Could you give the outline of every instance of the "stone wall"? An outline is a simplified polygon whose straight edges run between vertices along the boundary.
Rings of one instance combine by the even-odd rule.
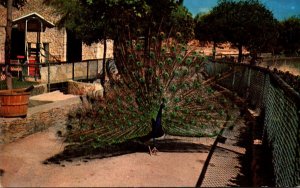
[[[5,28],[4,26],[0,26],[0,63],[5,61]]]
[[[37,85],[34,85],[34,88],[30,93],[31,96],[39,95],[45,93],[49,92],[48,91],[47,84],[41,84]]]
[[[82,51],[82,58],[83,60],[92,59],[102,59],[103,57],[104,47],[103,43],[94,43],[90,46],[86,46],[88,45],[83,44]],[[113,41],[111,40],[107,40],[107,47],[106,58],[113,58]]]
[[[25,118],[0,118],[1,129],[0,130],[0,144],[9,143],[19,139],[30,135],[34,133],[42,131],[54,126],[63,129],[66,125],[67,120],[69,111],[76,108],[80,104],[78,100],[71,99],[74,101],[72,102],[68,101],[68,103],[57,102],[62,104],[58,107],[52,108],[50,103],[48,106],[49,109],[44,109],[40,110],[36,113],[29,115]],[[32,108],[41,108],[46,105],[42,105]]]
[[[88,61],[78,62],[74,63],[74,80],[85,79],[95,79],[102,69],[102,61],[100,60],[90,60],[92,61]],[[50,68],[50,83],[54,83],[63,82],[70,80],[72,80],[73,64],[71,63],[65,63],[67,64],[55,65],[51,65]],[[41,77],[40,83],[48,83],[48,67],[41,67],[40,71]]]
[[[103,96],[103,88],[101,84],[99,83],[85,83],[72,81],[68,81],[68,94],[79,95],[86,95],[95,98],[102,98]]]

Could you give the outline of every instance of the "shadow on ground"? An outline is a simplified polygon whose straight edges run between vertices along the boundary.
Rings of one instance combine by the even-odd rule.
[[[88,162],[88,160],[96,159],[100,159],[128,154],[139,152],[147,153],[149,152],[148,145],[144,143],[134,140],[130,140],[123,143],[115,144],[101,148],[93,149],[89,146],[79,145],[70,145],[65,147],[64,151],[54,156],[47,159],[42,163],[47,164],[60,164],[63,162],[71,162],[75,160],[83,160],[83,162]],[[161,152],[174,152],[195,153],[208,153],[211,146],[200,144],[184,142],[179,139],[165,139],[156,141],[157,149]]]
[[[236,145],[247,149],[245,155],[239,155],[238,159],[241,166],[240,169],[240,173],[234,178],[229,181],[231,182],[228,186],[251,187],[263,187],[261,186],[274,187],[275,185],[275,180],[273,168],[272,163],[272,159],[271,148],[269,148],[266,140],[264,140],[262,145],[257,145],[253,144],[253,140],[262,138],[266,139],[266,134],[263,138],[263,128],[264,114],[255,119],[248,114],[247,113],[244,117],[246,121],[246,126],[241,128],[240,132],[239,139]]]
[[[251,165],[252,157],[251,140],[252,142],[251,135],[251,131],[249,126],[247,122],[247,126],[243,127],[241,127],[239,131],[240,133],[238,137],[238,141],[236,145],[241,147],[246,148],[246,153],[243,155],[238,155],[238,159],[240,166],[241,167],[236,167],[240,169],[240,173],[235,177],[231,179],[229,184],[227,186],[233,187],[231,186],[246,187],[252,187],[252,180]]]

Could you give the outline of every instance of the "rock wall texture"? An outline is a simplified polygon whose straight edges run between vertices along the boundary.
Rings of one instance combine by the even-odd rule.
[[[51,109],[34,114],[29,117],[23,118],[0,118],[0,122],[1,126],[0,131],[0,144],[9,143],[32,134],[38,132],[45,130],[52,126],[66,126],[69,111],[75,108],[79,104],[73,104],[71,105],[67,105],[63,107]]]
[[[79,95],[85,95],[94,98],[102,98],[103,96],[103,88],[101,84],[97,83],[84,83],[72,81],[69,81],[68,84],[68,94]]]
[[[5,61],[5,28],[4,26],[0,26],[0,63]],[[2,11],[1,9],[0,12]]]
[[[95,79],[102,69],[102,62],[100,59],[99,61],[95,60],[90,60],[92,61],[88,61],[78,62],[74,63],[74,67],[73,65],[72,63],[68,63],[64,64],[51,66],[49,67],[50,69],[49,74],[50,72],[50,78],[49,82],[52,83],[64,82],[70,80],[72,80],[73,76],[73,71],[74,73],[74,78],[75,80],[84,79]],[[40,70],[41,77],[40,82],[43,83],[48,83],[48,67],[41,67]]]
[[[102,59],[103,57],[104,47],[103,43],[94,43],[90,46],[86,46],[88,45],[83,44],[82,49],[82,58],[83,60],[92,59]],[[106,58],[113,58],[113,41],[111,40],[107,40],[107,47]]]
[[[30,93],[32,93],[29,95],[33,96],[38,95],[45,93],[49,92],[48,91],[47,84],[38,84],[40,85],[35,85],[34,88]]]

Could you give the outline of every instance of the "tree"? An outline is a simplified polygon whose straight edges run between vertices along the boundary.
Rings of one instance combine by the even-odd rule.
[[[149,25],[153,31],[157,33],[157,29],[162,25],[161,20],[166,21],[176,4],[177,0],[164,0],[160,1],[156,0],[155,1],[145,0],[101,0],[97,1],[89,0],[76,0],[72,1],[56,0],[44,0],[44,2],[55,7],[58,13],[62,15],[62,17],[58,24],[71,30],[75,31],[77,36],[81,38],[86,44],[89,44],[103,40],[103,34],[106,33],[107,37],[113,39],[118,38],[119,34],[124,32],[124,28],[131,28],[131,34],[137,34],[141,35],[147,33]]]
[[[171,21],[170,22],[171,26],[173,29],[171,36],[174,37],[176,36],[176,33],[181,33],[181,36],[184,41],[187,42],[192,39],[194,39],[195,35],[194,31],[195,23],[191,13],[187,10],[187,8],[181,5],[177,7],[179,8],[174,9],[171,14],[170,17]]]
[[[239,51],[238,62],[241,62],[242,56],[242,48],[245,47],[251,52],[255,54],[262,51],[267,50],[272,48],[271,46],[274,44],[278,35],[276,27],[278,22],[273,16],[272,12],[257,0],[241,0],[237,1],[231,0],[220,0],[217,6],[213,8],[209,15],[205,16],[198,26],[196,32],[198,33],[205,32],[203,33],[217,32],[209,37],[217,37],[216,41],[221,41],[224,39],[232,43]],[[204,31],[201,31],[201,27]]]
[[[9,70],[10,61],[11,51],[11,43],[12,25],[12,8],[14,7],[19,8],[23,6],[24,6],[27,1],[25,0],[0,0],[0,4],[5,7],[7,8],[7,22],[5,30],[6,30],[5,47],[5,69],[6,79],[7,89],[12,89],[12,77]]]
[[[27,1],[28,0],[13,0],[12,3],[12,7],[14,7],[18,9],[19,9],[25,5]],[[7,0],[0,0],[0,4],[5,7],[9,7],[7,6],[11,3]]]
[[[279,46],[281,46],[282,47],[285,54],[288,55],[293,55],[297,54],[300,48],[300,18],[295,16],[293,16],[279,23],[279,34],[280,32],[279,39]]]
[[[224,30],[219,28],[224,25],[220,24],[222,23],[216,23],[220,20],[217,19],[215,14],[204,14],[200,13],[196,15],[195,20],[196,25],[195,28],[195,37],[196,39],[208,42],[213,42],[213,58],[215,57],[216,47],[218,43],[221,43],[226,41],[226,39],[223,32],[221,31]],[[215,24],[210,24],[213,22],[215,22]]]

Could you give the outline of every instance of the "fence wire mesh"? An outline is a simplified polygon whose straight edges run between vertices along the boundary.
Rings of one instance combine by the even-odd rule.
[[[298,153],[299,151],[299,119],[297,107],[295,102],[287,96],[285,94],[283,90],[275,85],[269,83],[267,97],[265,108],[266,110],[265,122],[266,130],[268,138],[267,138],[273,149],[273,159],[274,169],[276,177],[276,184],[281,187],[297,186],[300,183],[299,178],[299,162],[300,162]]]
[[[228,77],[217,82],[218,84],[231,90],[247,100],[250,106],[255,109],[259,108],[264,114],[265,118],[263,127],[264,133],[261,135],[265,136],[268,143],[272,149],[272,159],[275,177],[276,179],[276,186],[285,187],[300,186],[300,123],[299,114],[300,106],[299,93],[295,92],[288,86],[277,76],[265,69],[257,68],[239,64],[222,63],[214,62],[207,63],[206,70],[208,75],[213,76],[231,70],[232,74]]]

